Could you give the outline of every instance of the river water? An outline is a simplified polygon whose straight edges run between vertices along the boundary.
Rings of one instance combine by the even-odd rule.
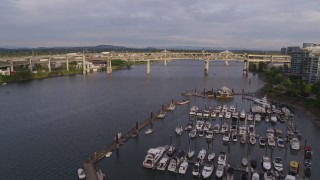
[[[235,92],[239,92],[243,89],[247,92],[253,92],[264,85],[258,74],[249,73],[247,77],[242,75],[243,62],[230,62],[227,68],[222,61],[210,62],[209,74],[206,78],[203,74],[204,63],[199,61],[189,61],[181,60],[170,62],[166,67],[161,63],[155,63],[151,65],[151,75],[146,77],[146,65],[139,65],[129,70],[114,71],[110,77],[104,72],[53,78],[13,83],[0,87],[1,100],[0,137],[1,146],[0,151],[0,179],[77,179],[77,170],[87,158],[91,157],[94,152],[100,150],[112,141],[117,131],[125,132],[133,127],[136,121],[141,121],[149,117],[151,112],[156,112],[164,105],[173,100],[182,99],[181,93],[190,90],[217,89],[224,85],[233,88]],[[166,172],[160,172],[142,168],[142,162],[149,148],[170,144],[170,135],[179,148],[187,150],[188,146],[187,133],[180,137],[175,136],[174,131],[178,116],[184,126],[188,120],[188,106],[181,106],[170,113],[163,119],[154,123],[154,133],[146,136],[142,131],[137,138],[130,140],[113,153],[111,157],[100,161],[97,165],[106,174],[108,179],[193,179],[190,168],[185,176],[176,175]],[[317,179],[320,173],[316,171],[320,164],[317,154],[320,148],[316,138],[320,136],[320,129],[300,113],[296,113],[293,119],[302,135],[303,139],[308,138],[308,143],[314,147],[313,174],[311,179]],[[216,155],[221,151],[231,152],[230,162],[232,166],[240,165],[240,161],[249,148],[238,143],[227,145],[222,144],[222,136],[217,136],[212,144],[208,145],[203,137],[191,142],[191,146],[195,147],[198,152],[202,147],[215,150]],[[260,162],[260,157],[266,153],[271,156],[280,156],[287,161],[285,171],[290,160],[298,160],[301,155],[275,148],[273,152],[269,149],[262,149],[256,145],[251,148],[251,156]],[[243,108],[249,112],[251,101],[242,100],[240,95],[229,101],[216,101],[193,97],[191,105],[201,106],[218,104],[237,104],[239,111]],[[258,133],[264,132],[266,123],[262,122],[258,125]],[[278,126],[284,130],[283,124]]]

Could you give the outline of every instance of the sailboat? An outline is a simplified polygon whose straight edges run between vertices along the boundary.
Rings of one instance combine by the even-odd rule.
[[[153,132],[153,128],[151,127],[153,127],[153,123],[151,122],[150,126],[145,132],[145,134],[151,134]]]
[[[228,60],[225,60],[224,65],[227,66],[229,65]]]
[[[178,113],[177,126],[175,129],[176,134],[178,135],[182,135],[183,131],[183,127],[180,125],[179,120],[179,105],[178,107]]]

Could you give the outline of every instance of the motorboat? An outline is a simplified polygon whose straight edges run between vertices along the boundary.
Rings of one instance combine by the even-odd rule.
[[[235,142],[237,142],[237,136],[236,132],[233,132],[231,138],[232,136],[232,141]]]
[[[187,155],[189,159],[193,157],[195,155],[195,151],[193,149],[189,149]]]
[[[256,122],[260,122],[261,120],[261,115],[258,113],[257,112],[254,116],[254,121]]]
[[[270,118],[271,123],[276,123],[277,121],[277,116],[274,114],[272,114]]]
[[[209,178],[210,177],[212,173],[214,168],[213,164],[204,164],[202,171],[202,173],[201,173],[204,179],[205,178]]]
[[[233,120],[237,120],[239,117],[239,113],[237,112],[232,112],[232,118]]]
[[[157,170],[161,170],[161,171],[165,170],[168,165],[169,161],[169,157],[165,155],[166,156],[162,157],[157,166]]]
[[[268,137],[268,146],[272,148],[275,147],[275,141],[273,137]]]
[[[185,130],[190,131],[193,129],[193,122],[191,121],[190,120],[187,124],[186,128],[185,129]]]
[[[203,131],[208,131],[211,127],[211,123],[209,122],[205,122],[203,127]]]
[[[271,162],[269,157],[267,156],[262,156],[261,160],[262,168],[267,171],[269,171],[271,168]]]
[[[194,129],[190,131],[189,134],[190,139],[191,138],[195,138],[197,134],[197,133],[196,129]]]
[[[275,157],[275,159],[273,163],[274,169],[278,172],[282,172],[283,171],[283,167],[282,160],[280,157]]]
[[[212,130],[208,130],[206,134],[206,139],[211,140],[213,137],[213,131]]]
[[[251,136],[255,136],[255,126],[251,124],[250,126],[249,124],[248,130],[248,134]]]
[[[215,174],[218,178],[221,178],[223,176],[224,172],[225,165],[219,164],[218,163],[217,168]]]
[[[242,161],[241,161],[243,166],[246,167],[248,164],[248,159],[244,157],[243,159],[242,157]]]
[[[232,126],[231,124],[230,131],[231,132],[235,132],[236,134],[237,130],[237,126],[238,125],[234,124]]]
[[[175,107],[174,103],[169,103],[171,104],[167,107],[167,111],[172,111],[176,108]]]
[[[243,135],[246,134],[247,129],[245,125],[240,125],[239,130],[239,135]]]
[[[200,164],[198,161],[194,166],[192,171],[192,175],[195,176],[199,176],[200,172]]]
[[[264,180],[275,180],[275,179],[271,172],[265,172],[264,175]]]
[[[249,140],[252,145],[256,144],[256,140],[255,136],[251,135],[249,139]]]
[[[251,180],[260,180],[260,175],[256,172],[255,171],[252,175],[252,176]]]
[[[292,139],[294,137],[294,133],[290,130],[288,128],[287,133],[287,137],[288,139]]]
[[[190,100],[185,100],[187,99],[180,101],[176,102],[177,105],[184,105],[190,103]]]
[[[225,111],[225,117],[226,119],[230,119],[231,117],[231,112],[227,111],[226,113]]]
[[[161,110],[160,113],[155,117],[162,119],[166,116],[166,112],[165,112]]]
[[[224,112],[220,111],[222,112],[219,112],[218,116],[219,118],[223,118],[224,114]]]
[[[175,151],[176,153],[176,148],[175,144],[171,144],[173,145],[170,145],[166,153],[169,157],[170,156],[174,155]]]
[[[210,115],[210,111],[208,110],[204,110],[203,113],[203,118],[208,119]]]
[[[266,116],[265,119],[266,122],[268,123],[270,120],[269,116]]]
[[[253,118],[253,114],[251,112],[247,114],[247,120],[249,121],[253,121],[254,119]]]
[[[263,107],[270,108],[271,106],[269,102],[268,103],[267,98],[265,95],[264,97],[260,99],[258,98],[253,98],[253,101],[258,104],[262,106]]]
[[[221,133],[225,133],[229,131],[229,125],[226,123],[224,123],[221,128]]]
[[[153,130],[152,128],[148,128],[145,132],[145,134],[150,134],[154,131]]]
[[[171,159],[169,165],[167,169],[169,170],[167,171],[176,172],[177,168],[177,166],[178,166],[180,162],[179,158],[175,157]]]
[[[217,106],[216,104],[215,112],[219,112],[218,113],[222,110],[222,106],[218,104]]]
[[[206,155],[206,150],[205,149],[201,149],[199,152],[198,157],[197,155],[198,159],[203,160],[204,160],[204,159]]]
[[[296,161],[290,161],[289,168],[289,172],[293,174],[297,174],[298,172],[299,163]]]
[[[204,136],[204,131],[202,130],[200,130],[198,136],[199,134],[199,138],[200,137]]]
[[[215,153],[214,152],[210,152],[212,153],[209,153],[207,158],[208,158],[209,161],[213,161],[215,157]]]
[[[223,105],[222,110],[222,112],[227,112],[228,110],[228,109],[227,105]]]
[[[227,156],[225,152],[220,152],[219,156],[218,157],[218,164],[225,166],[226,164]]]
[[[183,131],[184,130],[182,126],[177,126],[175,129],[176,134],[178,135],[182,135]]]
[[[284,148],[284,140],[282,138],[278,138],[277,141],[277,146],[280,148]]]
[[[244,144],[248,141],[247,140],[246,134],[243,134],[240,139],[240,143],[243,144]]]
[[[213,119],[217,118],[216,117],[216,112],[212,111],[211,110],[210,117]]]
[[[294,150],[299,150],[300,148],[300,143],[298,139],[296,138],[292,138],[290,141],[291,149]]]
[[[277,128],[275,130],[275,136],[278,137],[282,137],[282,133],[281,129]]]
[[[183,161],[180,166],[178,172],[181,174],[185,174],[187,170],[188,166],[188,162],[187,161]]]
[[[196,112],[196,116],[199,118],[202,118],[203,116],[203,111],[200,107]]]
[[[223,136],[223,141],[225,142],[229,142],[231,138],[231,134],[229,133],[225,133]]]
[[[264,137],[260,137],[259,140],[260,147],[265,147],[266,143],[266,138]]]
[[[196,115],[196,111],[197,112],[199,108],[196,106],[192,106],[190,110],[189,115],[193,116]]]
[[[246,114],[244,110],[244,108],[240,113],[239,118],[240,116],[240,120],[244,120],[246,118]]]
[[[231,113],[236,112],[236,107],[233,105],[231,105],[229,109],[229,110]]]
[[[165,147],[161,147],[153,148],[149,149],[145,158],[143,162],[143,167],[148,168],[153,168],[157,162],[158,162],[162,155],[168,148],[168,146],[163,146]]]
[[[77,172],[78,172],[78,178],[81,179],[85,179],[86,177],[84,170],[81,168],[79,168]]]
[[[213,127],[213,131],[214,133],[218,133],[220,130],[220,125],[219,124],[215,124]]]
[[[285,180],[296,180],[296,177],[292,175],[288,174],[285,176]]]
[[[204,124],[204,121],[197,121],[196,124],[196,129],[197,131],[201,131]]]

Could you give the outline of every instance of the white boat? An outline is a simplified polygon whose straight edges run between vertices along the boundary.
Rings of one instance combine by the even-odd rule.
[[[292,175],[288,174],[287,176],[286,174],[285,180],[296,180],[296,177]]]
[[[191,138],[195,138],[196,137],[196,133],[197,133],[196,129],[194,129],[190,131],[189,134],[190,139]]]
[[[224,123],[221,128],[221,133],[224,133],[229,131],[229,125],[226,123]]]
[[[261,120],[261,115],[258,113],[257,112],[254,116],[254,121],[256,122],[260,122]]]
[[[261,163],[264,170],[269,171],[271,168],[271,162],[269,157],[267,156],[262,156]]]
[[[231,117],[231,112],[227,111],[229,112],[225,112],[225,117],[226,119],[230,119]]]
[[[224,172],[224,170],[225,166],[221,164],[218,164],[217,167],[215,174],[218,178],[221,178],[223,176]]]
[[[223,118],[224,114],[224,112],[220,112],[218,116],[219,118]]]
[[[157,118],[163,119],[166,115],[166,112],[162,111],[160,111],[160,112],[157,116]]]
[[[168,156],[172,156],[176,151],[176,147],[175,144],[171,144],[173,145],[170,145],[166,153]]]
[[[249,121],[253,121],[253,114],[252,113],[248,113],[247,116],[247,120]]]
[[[178,135],[182,135],[183,131],[184,130],[182,126],[177,126],[175,129],[176,134]]]
[[[85,179],[86,177],[84,170],[81,168],[79,168],[77,172],[78,172],[78,178],[81,179]]]
[[[275,146],[275,141],[273,137],[268,137],[268,146],[273,147]]]
[[[199,176],[200,172],[200,164],[198,161],[194,166],[193,168],[192,175],[195,176]]]
[[[162,157],[157,166],[157,170],[161,170],[161,171],[165,170],[169,162],[169,157],[167,156],[163,156],[165,157]]]
[[[266,122],[268,123],[270,120],[269,116],[266,116],[265,119]]]
[[[236,112],[236,107],[233,105],[231,105],[229,109],[229,110],[231,113]]]
[[[122,133],[120,132],[118,132],[115,138],[114,139],[114,140],[119,139],[121,139]]]
[[[249,139],[249,140],[252,145],[256,144],[256,140],[255,136],[253,136],[251,135]]]
[[[226,164],[227,156],[225,152],[220,152],[219,156],[218,157],[218,164],[225,166]]]
[[[232,114],[232,118],[233,120],[237,120],[239,116],[239,113],[237,112],[233,112]]]
[[[252,175],[252,176],[251,180],[260,180],[260,175],[256,172],[255,171]]]
[[[247,129],[245,125],[241,125],[239,128],[239,135],[242,135],[246,134]]]
[[[145,134],[150,134],[154,131],[153,130],[152,128],[148,128],[145,132]]]
[[[244,120],[246,118],[246,114],[244,110],[244,108],[240,113],[239,117],[240,117],[241,120]]]
[[[182,100],[184,101],[179,101],[175,103],[178,105],[184,105],[190,103],[190,100]]]
[[[259,143],[261,147],[265,147],[266,143],[266,138],[264,137],[260,137],[259,139]]]
[[[258,98],[253,98],[253,101],[258,104],[261,105],[263,106],[261,107],[270,108],[271,107],[270,103],[267,101],[267,97],[265,95],[264,97],[260,99]]]
[[[165,147],[161,147],[153,148],[149,149],[146,156],[144,161],[143,162],[143,167],[148,168],[153,168],[158,161],[162,155],[168,148],[168,146],[163,146]]]
[[[188,166],[188,162],[187,161],[183,161],[180,166],[179,169],[178,173],[179,172],[181,174],[185,174],[187,170]]]
[[[199,134],[199,138],[200,137],[204,136],[204,131],[200,130],[198,136]]]
[[[215,111],[219,113],[222,109],[222,106],[218,104],[215,109]]]
[[[299,150],[300,148],[300,143],[298,139],[296,138],[292,138],[290,141],[291,149],[294,150]]]
[[[281,172],[283,171],[283,167],[282,160],[280,157],[276,157],[273,163],[274,168],[276,171]]]
[[[237,142],[237,134],[234,132],[233,131],[231,138],[232,136],[232,140],[233,142]]]
[[[211,123],[209,122],[205,122],[203,127],[203,131],[208,131],[211,127]]]
[[[196,129],[197,131],[201,131],[204,124],[204,121],[197,121],[196,124]]]
[[[201,173],[204,179],[205,178],[209,178],[210,177],[212,173],[214,168],[213,164],[204,164],[202,171],[202,173]]]
[[[180,160],[176,157],[175,157],[171,159],[169,165],[167,169],[169,170],[167,171],[176,172],[178,164],[180,163]]]
[[[276,123],[277,121],[277,116],[274,114],[272,114],[270,118],[271,123]]]
[[[106,180],[106,176],[101,170],[100,168],[96,173],[97,175],[98,180]]]
[[[280,148],[284,148],[284,140],[282,138],[278,138],[277,141],[277,146]]]
[[[223,105],[222,110],[222,112],[227,112],[228,108],[227,105]]]
[[[196,115],[196,111],[197,112],[199,108],[196,106],[192,106],[190,110],[189,115]]]
[[[220,125],[219,124],[215,124],[213,127],[213,131],[214,133],[218,133],[220,130]]]
[[[175,105],[173,103],[169,103],[171,104],[167,107],[167,111],[173,111],[175,109]]]
[[[215,119],[216,117],[216,112],[212,111],[210,114],[211,118]]]
[[[193,157],[195,153],[196,152],[192,149],[189,149],[187,155],[189,159]]]
[[[208,154],[208,159],[209,161],[213,161],[215,157],[215,153],[213,152],[212,152]]]
[[[223,141],[225,142],[229,142],[231,138],[231,134],[229,133],[225,133],[223,136]]]
[[[245,134],[243,134],[240,139],[240,143],[243,144],[245,144],[247,141],[247,135]]]
[[[211,140],[213,137],[213,131],[212,130],[208,130],[206,134],[206,139]]]
[[[208,110],[204,110],[203,113],[203,118],[208,119],[210,114],[210,111]]]
[[[242,157],[242,161],[241,161],[243,166],[246,167],[248,164],[248,159],[244,157],[243,159]]]
[[[203,160],[204,160],[204,159],[206,155],[206,150],[205,149],[201,149],[199,152],[198,157],[197,155],[198,159]]]

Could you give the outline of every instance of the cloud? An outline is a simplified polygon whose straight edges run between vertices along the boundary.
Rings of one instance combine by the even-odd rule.
[[[125,0],[46,0],[3,0],[0,4],[0,23],[1,27],[0,40],[0,47],[14,46],[18,47],[25,46],[29,47],[40,46],[91,45],[103,44],[126,45],[137,47],[185,45],[221,47],[266,48],[278,48],[292,44],[298,45],[306,41],[313,42],[319,39],[318,34],[320,27],[320,13],[317,8],[320,4],[317,0],[302,1],[296,0],[287,0],[277,1],[263,0],[258,2],[253,0],[235,0],[221,1],[203,0],[199,1],[189,0],[137,0],[133,1]]]

